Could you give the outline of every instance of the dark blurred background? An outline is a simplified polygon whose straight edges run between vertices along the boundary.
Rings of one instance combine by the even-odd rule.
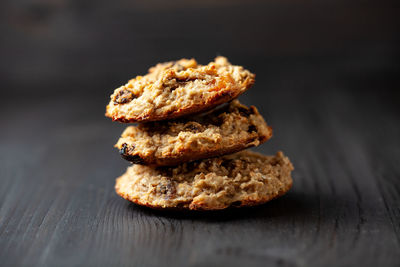
[[[227,56],[231,62],[245,66],[257,74],[256,91],[281,90],[335,90],[339,88],[380,91],[398,88],[399,48],[400,43],[399,6],[398,1],[282,1],[240,0],[166,1],[160,0],[140,1],[118,0],[113,1],[69,0],[2,0],[0,6],[1,10],[0,75],[2,87],[6,94],[14,94],[19,97],[34,95],[57,95],[63,93],[89,94],[99,96],[109,95],[113,89],[136,75],[145,73],[150,66],[162,61],[194,57],[205,65],[217,55]]]

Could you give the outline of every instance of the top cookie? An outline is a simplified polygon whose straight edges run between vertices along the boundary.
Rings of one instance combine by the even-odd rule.
[[[149,69],[149,73],[144,76],[138,76],[130,81],[125,85],[117,88],[111,96],[111,99],[106,109],[106,116],[111,118],[116,121],[125,122],[133,122],[156,121],[170,119],[179,117],[208,110],[218,105],[231,100],[237,97],[251,87],[254,82],[255,75],[240,66],[235,66],[230,64],[225,57],[217,57],[214,62],[210,62],[207,66],[200,65],[193,59],[183,59],[173,62],[161,63]]]

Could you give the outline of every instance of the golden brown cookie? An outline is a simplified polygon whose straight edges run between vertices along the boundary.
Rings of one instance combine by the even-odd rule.
[[[237,99],[227,105],[216,109],[208,113],[189,118],[168,121],[143,123],[136,126],[130,126],[123,133],[116,146],[120,151],[122,157],[134,163],[159,166],[171,166],[190,161],[223,155],[233,153],[253,146],[257,146],[269,139],[272,135],[272,130],[267,124],[254,106],[249,108],[244,105],[240,104]]]
[[[138,76],[130,81],[125,85],[117,88],[111,96],[111,99],[106,109],[106,115],[116,121],[127,122],[157,121],[175,118],[190,114],[197,113],[211,109],[218,105],[229,101],[237,97],[248,89],[254,82],[255,75],[240,66],[233,66],[223,57],[217,57],[215,61],[204,66],[199,64],[193,59],[189,60],[185,59],[173,62],[161,63],[149,69],[149,73],[144,76]]]
[[[148,166],[135,164],[127,168],[127,172],[117,179],[115,189],[120,196],[137,204],[159,209],[167,208],[199,210],[218,210],[233,206],[237,207],[259,205],[284,194],[289,190],[292,184],[291,172],[293,167],[289,159],[279,152],[274,156],[266,156],[248,151],[242,151],[235,154],[188,163],[185,163],[175,167],[166,167],[152,168]]]

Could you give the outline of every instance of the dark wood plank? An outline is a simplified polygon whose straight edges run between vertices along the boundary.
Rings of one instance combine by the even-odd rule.
[[[260,207],[207,213],[183,213],[154,211],[136,206],[118,197],[113,190],[114,178],[122,173],[127,165],[118,155],[112,146],[124,126],[103,118],[105,100],[74,96],[52,97],[22,102],[24,108],[17,109],[12,105],[2,107],[1,117],[4,129],[0,133],[0,180],[0,258],[3,266],[27,265],[40,266],[128,266],[157,266],[162,265],[185,266],[265,266],[319,266],[324,265],[347,266],[398,266],[400,262],[399,219],[399,112],[389,99],[394,95],[381,95],[375,92],[352,92],[345,89],[323,91],[281,90],[262,91],[259,86],[250,94],[244,96],[243,101],[257,105],[275,130],[273,140],[255,150],[270,154],[281,149],[291,158],[295,166],[293,189],[285,196]]]

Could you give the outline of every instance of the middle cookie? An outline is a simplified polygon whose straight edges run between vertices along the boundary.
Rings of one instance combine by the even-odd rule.
[[[235,100],[225,106],[214,110],[208,113],[188,118],[183,118],[178,120],[154,122],[143,123],[136,126],[130,126],[125,130],[115,146],[119,149],[122,157],[127,160],[137,164],[141,164],[159,166],[170,166],[190,161],[233,153],[250,147],[257,146],[272,137],[272,129],[267,124],[254,106],[248,107],[242,104],[237,100]]]

